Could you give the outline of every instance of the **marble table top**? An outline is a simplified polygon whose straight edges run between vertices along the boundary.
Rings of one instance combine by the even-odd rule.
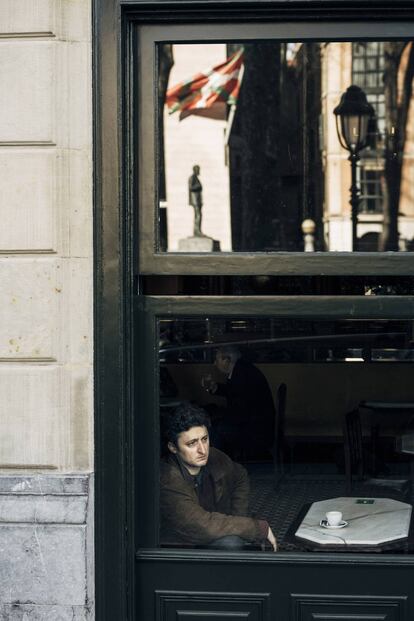
[[[339,497],[313,503],[306,514],[295,534],[298,537],[323,545],[376,545],[401,539],[408,537],[412,510],[412,505],[386,498]],[[325,517],[326,511],[338,510],[342,512],[343,518],[349,524],[343,528],[333,529],[327,529],[320,526],[320,521]]]

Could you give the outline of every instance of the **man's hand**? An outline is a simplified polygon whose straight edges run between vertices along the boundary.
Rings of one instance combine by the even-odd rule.
[[[274,551],[276,552],[277,550],[277,542],[275,537],[270,527],[269,525],[269,527],[267,537],[267,539],[270,543],[272,546]]]
[[[211,394],[215,394],[217,390],[217,384],[213,379],[211,374],[207,374],[201,378],[201,384],[204,389]]]

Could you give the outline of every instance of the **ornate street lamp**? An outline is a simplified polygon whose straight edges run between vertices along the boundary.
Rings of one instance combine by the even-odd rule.
[[[357,185],[356,176],[357,163],[360,159],[359,152],[367,146],[369,120],[375,116],[374,108],[368,103],[367,98],[363,90],[355,85],[351,85],[341,97],[340,104],[333,110],[336,117],[336,126],[339,140],[342,147],[349,151],[350,154],[348,159],[351,163],[351,178],[352,178],[350,190],[351,196],[350,200],[352,223],[352,250],[356,250],[357,246],[357,229],[359,198],[360,190]]]

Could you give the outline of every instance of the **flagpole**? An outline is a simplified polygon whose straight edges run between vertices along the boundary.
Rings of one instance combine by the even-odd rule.
[[[231,106],[229,115],[227,121],[227,125],[225,129],[225,146],[228,146],[229,141],[231,133],[233,123],[236,111],[237,106],[236,104],[232,104]],[[244,64],[243,64],[240,69],[239,76],[239,84],[241,85],[243,77],[244,71]]]

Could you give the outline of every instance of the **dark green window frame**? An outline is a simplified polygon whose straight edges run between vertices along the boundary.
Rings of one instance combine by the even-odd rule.
[[[139,409],[141,396],[133,391],[136,374],[136,347],[135,330],[137,313],[144,313],[152,302],[138,301],[140,264],[138,259],[137,220],[139,182],[137,172],[138,114],[136,103],[138,85],[136,72],[137,32],[141,25],[185,25],[190,28],[197,23],[221,24],[292,23],[299,21],[309,24],[337,23],[339,27],[358,20],[362,39],[370,32],[375,39],[375,25],[414,24],[414,8],[412,0],[311,0],[232,0],[219,1],[191,0],[184,2],[173,0],[93,0],[94,217],[95,383],[95,519],[96,615],[101,620],[135,619],[136,521],[146,499],[151,497],[153,477],[145,488],[144,478],[136,475],[134,435],[137,420],[145,419],[145,411]],[[307,274],[412,274],[411,256],[374,256],[366,257],[363,268],[358,258],[336,256],[322,257],[312,266],[304,266],[303,258],[286,253],[277,256],[278,266],[274,266],[274,257],[230,257],[225,269],[226,273],[244,274],[269,273],[294,275]],[[373,566],[394,565],[400,567],[414,564],[411,558],[380,556],[366,558],[354,555],[347,566],[367,564]],[[177,257],[173,270],[169,265],[169,254],[161,262],[146,266],[147,273],[182,273],[188,257]],[[369,309],[384,304],[385,313],[398,317],[397,306],[407,304],[412,318],[412,300],[380,298]],[[165,550],[140,550],[137,555],[151,563],[158,553],[165,557]],[[317,561],[316,554],[303,557],[303,565]],[[211,273],[203,271],[204,256],[197,261],[199,273]],[[145,494],[141,500],[136,493],[136,480]],[[148,259],[156,253],[151,245],[144,252]],[[168,301],[164,300],[161,310],[168,315]],[[299,557],[292,557],[292,562],[297,566]],[[146,545],[150,543],[144,532]],[[144,366],[151,365],[151,358]]]
[[[140,274],[215,274],[245,275],[250,274],[352,274],[359,275],[414,274],[414,253],[344,252],[262,252],[252,253],[244,252],[200,253],[160,252],[158,234],[158,165],[156,113],[158,98],[156,84],[157,44],[164,42],[193,42],[198,41],[219,42],[265,40],[325,40],[346,41],[351,40],[414,39],[414,24],[408,20],[404,22],[392,22],[372,21],[368,24],[348,21],[344,24],[332,21],[316,23],[298,21],[273,23],[207,24],[198,23],[174,25],[137,25],[131,30],[132,48],[136,51],[138,61],[135,71],[129,73],[131,91],[137,94],[136,98],[127,101],[130,116],[139,129],[139,139],[131,145],[130,160],[138,166],[135,202],[138,206],[139,251],[138,261]]]

